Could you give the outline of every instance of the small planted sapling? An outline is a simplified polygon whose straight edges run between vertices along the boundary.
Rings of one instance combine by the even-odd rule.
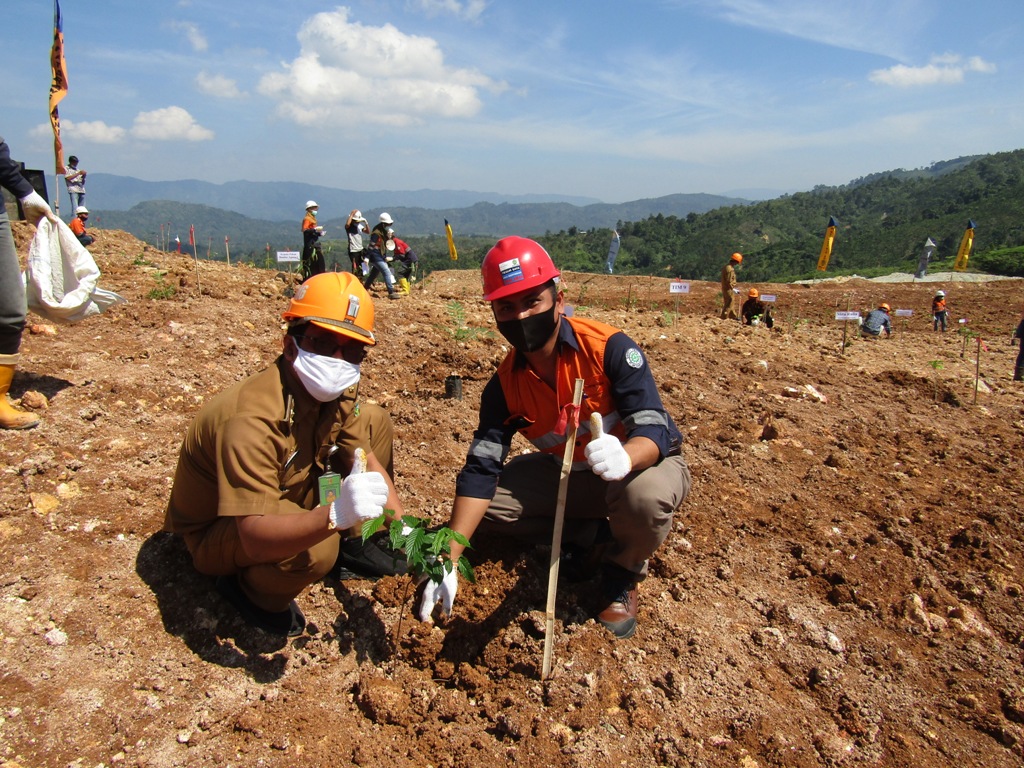
[[[471,583],[475,583],[475,573],[466,555],[460,555],[456,563],[451,560],[451,542],[454,541],[466,548],[471,547],[468,538],[446,526],[432,531],[428,529],[426,521],[416,516],[405,515],[395,524],[391,525],[389,531],[390,544],[395,549],[401,549],[405,551],[409,572],[417,583],[427,578],[440,584],[446,574],[456,568],[460,576]],[[382,529],[391,510],[385,510],[385,514],[365,522],[362,528],[362,536],[364,541]]]

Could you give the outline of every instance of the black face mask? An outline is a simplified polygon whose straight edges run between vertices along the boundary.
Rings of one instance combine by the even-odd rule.
[[[497,322],[497,327],[502,336],[519,352],[532,352],[541,348],[549,340],[557,325],[557,318],[554,304],[550,309],[521,320],[503,321]]]

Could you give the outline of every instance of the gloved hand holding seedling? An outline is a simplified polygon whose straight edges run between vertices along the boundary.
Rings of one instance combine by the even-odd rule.
[[[441,601],[443,612],[450,615],[457,590],[459,575],[475,584],[475,575],[466,555],[461,555],[456,562],[450,558],[452,540],[466,548],[471,546],[466,537],[447,527],[429,531],[425,520],[414,516],[406,515],[390,527],[389,532],[391,547],[405,550],[408,572],[420,584],[426,582],[417,615],[421,621],[430,622],[435,605]],[[364,541],[381,529],[387,521],[390,510],[385,510],[385,514],[364,523],[362,533]]]

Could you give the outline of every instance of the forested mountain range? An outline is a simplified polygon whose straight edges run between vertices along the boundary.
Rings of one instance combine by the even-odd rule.
[[[602,272],[614,228],[622,237],[615,273],[656,275],[715,281],[724,262],[733,251],[743,252],[745,281],[777,281],[814,276],[819,250],[830,216],[839,221],[829,272],[913,271],[927,237],[937,244],[934,263],[951,262],[968,222],[976,223],[971,267],[1011,275],[1024,275],[1024,149],[1015,151],[940,162],[926,169],[871,174],[841,186],[824,187],[756,203],[706,195],[678,195],[617,205],[550,203],[478,203],[467,207],[437,210],[390,206],[398,235],[413,244],[427,268],[451,268],[442,231],[445,217],[452,223],[460,253],[459,267],[475,267],[495,238],[511,233],[539,237],[562,268]],[[200,205],[151,200],[126,211],[99,210],[98,226],[124,229],[152,243],[159,243],[161,223],[187,243],[188,225],[195,224],[199,255],[223,259],[223,238],[230,235],[232,258],[264,263],[269,251],[297,249],[301,243],[298,222],[263,221]],[[343,217],[323,217],[328,247],[344,248]],[[377,211],[364,211],[372,221]]]

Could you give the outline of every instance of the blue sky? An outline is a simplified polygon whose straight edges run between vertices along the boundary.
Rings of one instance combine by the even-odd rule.
[[[761,187],[782,192],[843,183],[867,173],[1024,147],[1024,3],[1007,0],[636,0],[629,2],[534,0],[373,0],[340,5],[302,0],[62,0],[70,92],[60,106],[65,152],[80,156],[83,169],[153,180],[296,181],[357,190],[463,189],[511,194],[556,193],[616,202],[683,192],[729,194]],[[5,3],[0,36],[5,103],[0,128],[16,159],[49,171],[54,167],[47,109],[52,2]]]

